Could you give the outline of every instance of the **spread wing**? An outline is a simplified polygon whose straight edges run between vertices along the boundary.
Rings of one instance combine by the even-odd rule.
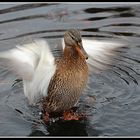
[[[119,57],[116,55],[119,55],[118,51],[120,48],[125,46],[126,45],[125,43],[121,43],[112,41],[98,40],[93,40],[83,39],[83,46],[85,50],[89,56],[89,59],[86,61],[91,65],[98,71],[95,72],[101,71],[99,70],[104,70],[108,69],[111,64],[113,63],[113,59],[116,57]]]
[[[36,39],[29,43],[21,45],[18,45],[14,48],[13,49],[1,52],[0,53],[0,67],[4,67],[6,70],[11,72],[17,76],[23,79],[24,88],[24,92],[25,96],[29,99],[30,103],[34,103],[37,99],[43,96],[47,96],[47,88],[49,84],[51,78],[55,71],[55,59],[49,48],[49,46],[45,40],[41,39]]]
[[[35,71],[37,67],[40,63],[45,62],[49,64],[50,63],[55,60],[54,59],[53,55],[50,52],[47,42],[41,39],[35,39],[37,40],[33,40],[33,42],[21,45],[18,45],[14,48],[13,49],[1,52],[0,53],[0,66],[5,68],[9,71],[11,71],[15,74],[23,79],[27,80],[31,80],[33,77]]]

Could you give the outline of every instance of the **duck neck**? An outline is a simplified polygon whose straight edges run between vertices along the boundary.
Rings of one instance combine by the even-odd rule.
[[[79,56],[77,50],[71,47],[67,46],[66,48],[65,46],[64,53],[64,59],[67,59],[72,60],[70,59],[74,60],[72,59],[78,59]]]

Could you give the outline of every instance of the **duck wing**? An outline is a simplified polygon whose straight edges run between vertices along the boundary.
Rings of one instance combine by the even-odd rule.
[[[23,44],[22,45],[18,45],[14,48],[13,49],[1,52],[0,53],[0,67],[4,67],[5,70],[11,73],[11,72],[17,76],[17,78],[21,78],[23,79],[24,91],[25,96],[28,98],[31,104],[33,103],[39,98],[43,96],[47,96],[47,90],[50,80],[53,75],[55,71],[55,59],[53,55],[50,50],[48,43],[45,40],[41,39],[34,39],[31,43]]]
[[[126,45],[127,44],[123,42],[121,43],[116,41],[115,43],[115,41],[99,40],[94,40],[84,39],[82,40],[83,46],[85,50],[89,56],[89,60],[88,58],[87,63],[91,65],[95,70],[96,73],[97,71],[97,73],[104,70],[108,69],[111,65],[112,64],[115,57],[118,57],[119,53],[119,51],[118,50]]]
[[[9,71],[11,71],[19,77],[26,80],[30,80],[32,79],[37,68],[39,66],[43,63],[49,64],[54,63],[54,57],[51,52],[49,48],[49,46],[45,40],[41,39],[35,39],[30,43],[19,45],[18,45],[14,48],[6,51],[0,52],[0,66],[5,68]]]

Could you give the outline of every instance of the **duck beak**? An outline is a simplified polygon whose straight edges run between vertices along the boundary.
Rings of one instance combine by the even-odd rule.
[[[88,55],[83,47],[82,43],[78,43],[78,47],[77,48],[79,52],[83,55],[85,59],[88,59]]]

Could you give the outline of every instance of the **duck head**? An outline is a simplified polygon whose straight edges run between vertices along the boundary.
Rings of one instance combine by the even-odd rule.
[[[82,42],[81,34],[80,33],[77,29],[71,29],[67,31],[66,31],[64,35],[65,48],[68,49],[66,48],[70,48],[77,51],[78,53],[86,59],[88,59],[88,56],[86,52],[83,47]]]

